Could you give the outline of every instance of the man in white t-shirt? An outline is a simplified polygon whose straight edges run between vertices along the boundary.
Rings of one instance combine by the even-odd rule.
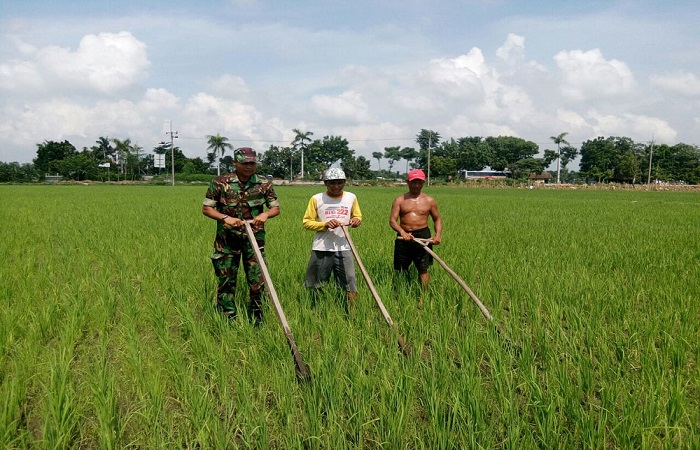
[[[315,295],[325,282],[329,281],[331,273],[340,287],[346,291],[349,305],[351,308],[357,296],[357,290],[353,255],[349,244],[340,226],[345,225],[355,228],[361,226],[362,216],[356,196],[352,193],[344,191],[346,180],[344,170],[337,168],[329,168],[324,175],[324,183],[327,190],[310,198],[303,220],[304,228],[315,232],[310,259],[307,268],[305,279],[305,285]]]

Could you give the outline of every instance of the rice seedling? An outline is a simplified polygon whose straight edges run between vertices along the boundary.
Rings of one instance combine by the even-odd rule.
[[[313,376],[311,383],[299,385],[281,326],[270,305],[260,328],[250,324],[245,314],[246,288],[238,292],[239,316],[227,322],[213,308],[215,282],[209,258],[215,225],[200,214],[204,186],[0,186],[2,237],[0,241],[0,445],[5,448],[521,448],[528,447],[561,448],[693,448],[700,445],[699,305],[700,291],[700,203],[695,192],[646,192],[428,188],[439,204],[445,225],[444,240],[434,251],[468,284],[494,318],[491,324],[452,277],[436,263],[422,309],[416,307],[420,292],[415,271],[405,278],[394,273],[391,262],[395,233],[387,226],[391,202],[404,188],[348,187],[357,194],[365,219],[351,235],[381,300],[412,352],[403,356],[367,285],[359,281],[360,295],[352,314],[347,314],[342,292],[326,288],[314,305],[302,284],[312,236],[300,226],[306,202],[320,187],[278,187],[283,214],[268,222],[267,264],[297,345]],[[498,324],[519,351],[504,348],[492,325]]]

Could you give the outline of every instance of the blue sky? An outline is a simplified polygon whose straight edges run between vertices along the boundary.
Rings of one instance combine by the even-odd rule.
[[[512,135],[536,142],[542,150],[555,148],[550,137],[568,131],[567,140],[575,145],[598,136],[627,136],[640,142],[700,144],[700,3],[696,1],[479,1],[413,0],[296,2],[243,0],[211,1],[12,1],[0,5],[0,161],[30,162],[40,141],[67,139],[79,149],[92,146],[100,135],[131,140],[148,152],[163,139],[170,120],[179,134],[178,144],[189,157],[206,157],[206,135],[221,133],[236,146],[251,145],[264,152],[270,145],[289,145],[295,128],[314,132],[313,138],[342,134],[358,154],[366,157],[389,146],[411,146],[421,127],[435,130],[445,139],[467,136]]]

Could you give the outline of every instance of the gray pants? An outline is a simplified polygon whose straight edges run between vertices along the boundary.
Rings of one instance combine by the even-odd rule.
[[[323,284],[329,280],[332,272],[336,283],[347,292],[357,292],[354,263],[351,251],[318,251],[312,250],[307,269],[305,279],[305,287],[310,288],[321,288]]]

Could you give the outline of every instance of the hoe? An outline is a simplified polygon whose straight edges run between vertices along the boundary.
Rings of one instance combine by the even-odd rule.
[[[410,349],[398,331],[397,327],[391,318],[379,296],[379,295],[362,262],[358,252],[345,224],[342,228],[344,234],[350,246],[356,261],[370,290],[384,318],[389,326],[393,329],[397,336],[398,345],[405,356],[410,354]]]
[[[296,376],[298,381],[302,382],[306,382],[310,381],[311,376],[309,367],[304,361],[298,349],[282,308],[264,259],[256,240],[249,221],[244,221],[246,233],[261,267],[266,285],[273,302],[276,313],[281,323],[288,343],[294,359]]]

